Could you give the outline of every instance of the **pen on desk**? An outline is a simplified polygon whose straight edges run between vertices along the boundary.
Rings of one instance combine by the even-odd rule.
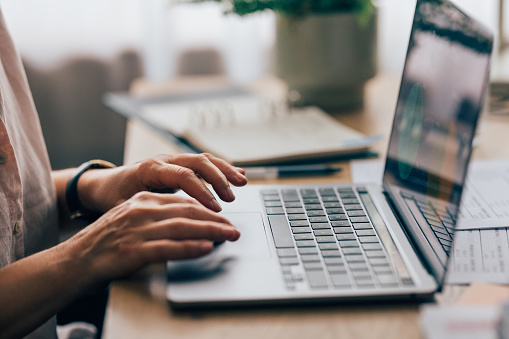
[[[320,164],[316,164],[312,165],[291,165],[281,166],[259,167],[245,167],[247,179],[273,179],[286,177],[309,176],[329,175],[341,171],[341,168],[336,166]]]

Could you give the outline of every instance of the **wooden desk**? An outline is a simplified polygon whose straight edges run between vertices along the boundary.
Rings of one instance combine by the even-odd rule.
[[[255,338],[274,339],[295,338],[420,338],[418,323],[418,305],[385,303],[381,304],[304,307],[277,309],[270,308],[241,310],[194,312],[172,312],[166,302],[164,265],[154,265],[127,280],[115,282],[112,285],[103,334],[103,338]],[[384,139],[375,145],[375,149],[384,157],[399,87],[399,77],[379,76],[371,81],[367,87],[365,109],[361,111],[334,115],[338,120],[367,134],[381,133]],[[128,164],[163,152],[175,152],[174,148],[147,128],[131,120],[128,125],[125,160]],[[480,125],[480,141],[474,152],[474,158],[509,157],[509,149],[503,139],[509,126],[509,117],[495,117],[485,114]],[[279,180],[278,183],[328,182],[349,182],[351,178],[348,164],[344,163],[345,170],[332,177],[294,180]],[[436,296],[438,303],[453,304],[464,288],[459,286],[446,286],[444,292]],[[252,182],[256,184],[270,184],[276,181],[265,180]]]

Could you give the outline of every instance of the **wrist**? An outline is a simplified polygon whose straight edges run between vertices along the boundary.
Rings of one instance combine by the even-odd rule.
[[[114,168],[116,166],[106,161],[100,160],[91,160],[78,167],[71,176],[66,186],[65,197],[71,219],[75,219],[89,221],[87,222],[95,221],[102,213],[101,209],[95,207],[91,198],[94,185],[90,183],[90,179],[92,172],[99,171],[99,169]]]

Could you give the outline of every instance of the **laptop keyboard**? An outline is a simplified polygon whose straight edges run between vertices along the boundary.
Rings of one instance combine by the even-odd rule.
[[[263,201],[269,221],[286,285],[290,289],[294,289],[297,284],[305,280],[311,288],[334,288],[338,289],[373,288],[387,288],[402,285],[410,286],[414,283],[408,278],[400,280],[367,214],[355,188],[349,187],[330,187],[328,188],[276,189],[261,190]]]

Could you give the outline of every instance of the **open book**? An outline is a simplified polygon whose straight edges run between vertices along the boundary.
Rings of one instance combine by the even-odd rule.
[[[198,149],[216,155],[237,166],[245,166],[278,163],[294,160],[317,158],[365,152],[379,138],[366,136],[340,123],[317,107],[309,107],[297,109],[288,109],[285,103],[255,96],[250,94],[227,97],[215,100],[209,100],[169,102],[162,102],[142,105],[140,116],[151,124],[165,129],[178,137],[185,138]]]

